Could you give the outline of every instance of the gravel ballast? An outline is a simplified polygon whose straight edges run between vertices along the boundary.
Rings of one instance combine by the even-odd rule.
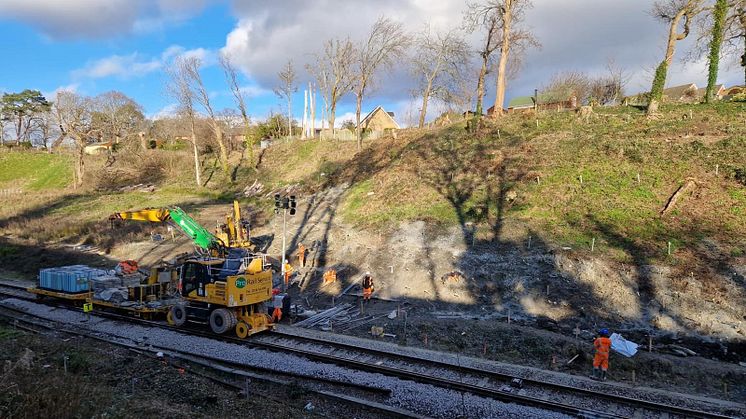
[[[436,418],[451,418],[455,416],[488,418],[499,417],[532,418],[563,418],[569,416],[540,409],[502,402],[432,386],[367,372],[357,371],[334,365],[311,361],[302,357],[250,348],[244,346],[157,328],[152,328],[114,321],[81,313],[11,298],[0,301],[0,305],[22,310],[35,316],[70,325],[129,343],[133,342],[171,350],[188,352],[192,354],[209,356],[249,366],[258,366],[342,380],[365,385],[374,385],[392,390],[390,397],[386,400],[387,404]]]

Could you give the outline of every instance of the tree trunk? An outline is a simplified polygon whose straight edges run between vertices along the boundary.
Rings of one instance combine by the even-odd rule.
[[[357,149],[360,150],[362,149],[362,130],[360,124],[361,111],[362,101],[362,92],[356,94],[356,130],[355,128],[357,143]]]
[[[429,100],[430,92],[432,88],[432,80],[428,80],[427,88],[423,91],[423,99],[422,106],[420,111],[418,127],[421,129],[425,127],[424,126],[427,110]]]
[[[720,49],[722,44],[724,23],[728,8],[727,0],[717,0],[713,12],[713,19],[712,36],[710,44],[708,78],[708,82],[704,99],[705,103],[709,103],[713,100],[715,86],[717,83],[718,70],[720,55]]]
[[[310,124],[311,138],[315,138],[315,125],[316,97],[316,93],[314,88],[313,91],[309,82],[310,102]]]
[[[197,186],[200,187],[202,186],[201,179],[201,172],[199,160],[199,155],[198,151],[196,134],[195,129],[195,125],[194,118],[193,115],[190,119],[191,143],[192,141],[193,149],[195,168],[195,178]]]
[[[292,136],[292,102],[291,95],[288,95],[288,136]]]
[[[472,132],[476,132],[478,127],[479,121],[482,115],[483,104],[484,88],[485,79],[487,71],[488,58],[487,54],[482,56],[483,59],[482,66],[480,70],[478,78],[477,93],[476,111],[471,123],[472,123],[471,130]]]
[[[78,160],[76,166],[76,180],[75,184],[76,188],[83,184],[83,178],[85,171],[84,157],[85,155],[85,146],[79,144],[78,149]]]
[[[675,15],[670,24],[668,40],[665,58],[656,69],[651,90],[647,113],[648,117],[656,113],[661,100],[666,81],[668,68],[671,64],[675,48],[675,44],[680,37],[677,33],[677,28],[682,17],[684,16],[685,10],[683,9]]]
[[[20,145],[21,140],[22,136],[22,131],[23,123],[22,116],[19,115],[18,117],[16,133],[16,146]]]
[[[329,120],[332,137],[334,137],[335,133],[335,120],[336,114],[335,116],[336,110],[336,102],[332,102],[332,103],[329,110]]]
[[[738,12],[739,14],[739,19],[741,24],[741,28],[744,47],[744,53],[741,57],[741,64],[744,70],[744,83],[746,86],[746,0],[742,0],[740,4],[740,8]]]
[[[511,29],[513,0],[506,0],[504,8],[505,11],[503,15],[502,42],[496,80],[496,96],[492,117],[495,118],[502,115],[505,96],[507,62],[510,48],[510,35]]]
[[[227,150],[225,145],[223,133],[216,121],[213,121],[213,129],[219,149],[221,164],[224,173],[227,175],[230,173]]]
[[[477,93],[476,112],[476,116],[482,117],[483,109],[483,99],[485,91],[484,87],[485,79],[487,73],[488,63],[488,56],[482,56],[483,60],[482,64],[478,78]]]

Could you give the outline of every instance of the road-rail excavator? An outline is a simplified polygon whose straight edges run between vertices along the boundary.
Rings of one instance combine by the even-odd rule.
[[[265,302],[272,298],[272,273],[265,255],[250,252],[249,224],[241,218],[238,202],[234,201],[232,214],[228,216],[225,223],[213,234],[178,207],[149,208],[140,210],[113,213],[109,218],[112,222],[116,220],[132,220],[173,224],[191,238],[196,247],[201,250],[200,254],[188,257],[178,264],[178,282],[177,289],[183,300],[171,307],[167,317],[168,322],[178,327],[189,321],[207,322],[214,333],[221,334],[234,329],[237,336],[242,338],[275,327],[266,311]]]

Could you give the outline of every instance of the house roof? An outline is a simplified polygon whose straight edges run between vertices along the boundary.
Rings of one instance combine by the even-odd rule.
[[[697,86],[693,83],[683,85],[670,87],[663,90],[663,94],[671,98],[679,98],[685,96],[686,92],[693,90],[695,93],[697,90]]]
[[[512,97],[508,104],[508,108],[515,108],[534,107],[534,98],[531,96],[521,96],[517,97]]]
[[[724,85],[722,84],[718,84],[714,86],[714,93],[717,94],[724,90]],[[702,87],[702,88],[697,89],[698,96],[702,98],[703,98],[706,92],[706,87]]]
[[[375,114],[379,110],[383,112],[392,122],[395,125],[396,129],[400,129],[400,127],[398,123],[393,119],[394,113],[392,112],[386,112],[381,105],[376,107],[362,119],[359,126],[363,126],[367,124],[368,120],[372,118]]]

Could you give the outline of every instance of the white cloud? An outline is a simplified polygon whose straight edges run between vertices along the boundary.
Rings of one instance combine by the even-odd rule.
[[[262,86],[277,85],[277,71],[292,57],[301,83],[309,78],[303,65],[313,61],[313,54],[319,52],[325,39],[348,36],[353,40],[361,39],[375,19],[383,15],[403,22],[416,35],[427,21],[435,28],[459,28],[466,2],[426,0],[380,0],[376,2],[355,2],[339,0],[321,0],[314,2],[301,0],[283,1],[234,1],[233,8],[237,23],[227,36],[222,51],[230,55],[243,71]],[[523,61],[524,65],[516,78],[508,83],[508,98],[529,94],[549,81],[553,73],[565,70],[579,70],[594,74],[603,73],[607,58],[612,58],[630,74],[629,92],[648,89],[652,78],[651,70],[662,59],[667,27],[652,18],[648,12],[650,1],[623,2],[611,0],[533,0],[534,7],[526,12],[524,27],[531,28],[544,48],[528,51]],[[377,88],[364,103],[366,107],[380,101],[397,102],[409,100],[413,83],[407,73],[407,62],[403,61],[381,79]],[[678,44],[675,61],[669,70],[670,84],[688,82],[705,83],[702,63],[682,64],[680,57],[684,56],[694,40],[694,34]],[[740,68],[729,69],[722,65],[721,82],[739,83],[743,75],[736,76]],[[486,88],[485,102],[489,107],[494,99],[494,73]],[[473,50],[477,49],[484,34],[478,31],[466,36]],[[342,102],[347,107],[352,101],[352,96],[346,96]],[[356,16],[346,20],[345,16]]]
[[[88,63],[84,68],[73,71],[72,76],[79,78],[84,77],[93,79],[110,77],[114,76],[120,78],[125,79],[142,76],[157,70],[163,65],[159,59],[144,59],[137,52],[127,55],[114,55]]]
[[[249,98],[253,98],[270,95],[274,94],[272,90],[263,88],[263,87],[256,85],[250,85],[248,86],[241,86],[240,91]]]
[[[150,119],[155,120],[172,117],[176,116],[178,112],[178,104],[174,103],[171,103],[166,105],[162,108],[156,112],[152,114],[146,116]]]
[[[37,28],[48,36],[61,39],[76,38],[93,38],[108,37],[138,31],[147,31],[161,28],[168,24],[182,21],[200,12],[208,2],[204,0],[160,0],[156,2],[147,0],[3,0],[0,3],[0,17],[7,17],[20,20]]]
[[[147,58],[136,52],[128,55],[114,55],[89,62],[85,67],[73,71],[72,76],[79,79],[84,78],[94,79],[110,77],[114,77],[125,79],[144,76],[148,74],[161,69],[169,61],[177,56],[196,57],[202,62],[203,66],[207,66],[215,64],[216,60],[214,52],[203,48],[199,48],[187,50],[179,45],[172,45],[167,48],[161,53],[160,57],[155,57]]]
[[[70,92],[77,93],[79,88],[79,83],[71,83],[71,84],[60,86],[52,91],[42,91],[43,96],[52,102],[59,92],[65,91]]]

